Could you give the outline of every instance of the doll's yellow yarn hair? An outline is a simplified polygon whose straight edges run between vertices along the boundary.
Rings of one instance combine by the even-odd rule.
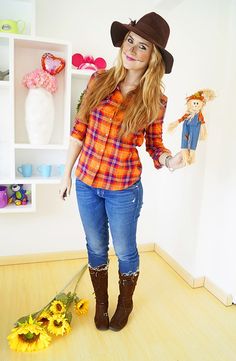
[[[200,100],[204,102],[206,102],[214,99],[215,97],[216,96],[214,91],[210,89],[202,89],[204,90],[200,90],[188,97],[186,97],[187,103],[190,100],[195,99]]]

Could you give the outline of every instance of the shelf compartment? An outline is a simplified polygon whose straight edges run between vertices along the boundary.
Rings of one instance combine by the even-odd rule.
[[[34,184],[16,183],[14,184],[23,184],[24,189],[29,190],[31,194],[27,195],[28,199],[28,203],[25,205],[16,206],[16,205],[12,203],[3,208],[0,208],[0,213],[26,213],[33,212],[36,210],[35,197],[35,193],[36,191],[35,186]],[[8,190],[8,196],[9,198],[12,193],[12,192],[10,189],[11,184],[2,184],[1,182],[1,185],[3,185],[7,186]]]
[[[25,23],[25,29],[23,33],[23,34],[34,35],[35,35],[35,0],[0,0],[1,15],[1,19],[11,19],[16,21],[20,19],[21,21],[22,19]],[[9,33],[2,33],[11,36],[15,35],[17,34]]]
[[[10,56],[9,39],[4,36],[0,36],[0,71],[4,72],[5,71],[10,69],[10,60],[9,62]],[[5,80],[0,80],[0,86],[3,87],[7,86],[9,83],[8,79],[9,79],[9,76],[6,78],[3,79]]]
[[[68,95],[70,91],[70,80],[69,68],[70,48],[68,44],[62,43],[55,43],[48,40],[43,40],[38,38],[32,39],[14,39],[14,54],[15,58],[14,71],[14,86],[15,92],[14,96],[15,102],[15,143],[29,143],[25,123],[25,100],[29,91],[22,83],[23,76],[28,73],[37,69],[42,69],[41,62],[41,58],[44,53],[49,52],[56,56],[61,57],[66,60],[66,65],[62,72],[56,75],[58,83],[58,89],[53,96],[55,108],[55,115],[54,126],[50,144],[55,144],[59,145],[64,144],[69,132],[68,120],[70,117],[70,105],[68,99]]]
[[[64,164],[66,159],[66,155],[67,151],[65,150],[51,149],[31,149],[31,152],[27,149],[15,149],[15,160],[16,158],[15,165],[16,163],[15,172],[15,178],[17,182],[26,183],[40,184],[49,183],[59,183],[61,178],[60,170],[59,169],[60,165]],[[33,168],[31,177],[24,177],[18,172],[17,168],[23,164],[32,164],[32,168]],[[50,177],[42,177],[36,168],[43,164],[48,164],[52,166],[52,171]]]
[[[13,177],[14,161],[13,136],[14,138],[13,131],[13,124],[11,100],[11,93],[9,88],[0,88],[0,179],[10,179]]]

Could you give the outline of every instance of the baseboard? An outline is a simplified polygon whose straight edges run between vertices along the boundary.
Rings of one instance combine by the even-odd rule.
[[[80,250],[78,251],[67,251],[47,253],[41,253],[21,255],[9,256],[0,256],[0,266],[14,265],[21,264],[33,263],[48,262],[68,260],[78,259],[82,259],[87,258],[87,250]],[[142,244],[138,245],[139,252],[147,252],[154,251],[154,243],[149,243],[147,244]],[[115,255],[114,248],[111,247],[109,251],[109,256]]]
[[[191,274],[187,271],[173,258],[165,251],[159,246],[156,243],[154,249],[159,256],[165,260],[165,262],[169,264],[171,268],[173,268],[175,272],[179,274],[192,288],[196,288],[203,287],[204,283],[205,277],[194,278]]]
[[[226,306],[232,306],[233,302],[233,297],[225,292],[212,282],[210,279],[206,278],[205,279],[204,287],[218,299]]]
[[[210,280],[206,277],[203,276],[198,278],[193,277],[188,271],[187,271],[174,259],[165,251],[159,246],[155,244],[154,250],[160,257],[164,259],[165,262],[169,264],[171,268],[173,268],[175,272],[179,274],[192,288],[196,288],[203,287],[205,288],[219,300],[226,306],[232,306],[233,302],[233,300],[232,295],[228,294],[220,288],[217,286]]]

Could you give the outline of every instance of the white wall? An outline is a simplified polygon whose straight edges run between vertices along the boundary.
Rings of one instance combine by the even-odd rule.
[[[236,250],[233,241],[233,210],[235,202],[235,169],[233,155],[233,145],[236,128],[232,108],[235,83],[235,70],[233,62],[235,58],[235,1],[226,0],[172,1],[132,1],[120,0],[115,10],[108,0],[97,1],[91,0],[89,4],[74,0],[65,2],[38,0],[36,8],[36,35],[72,41],[73,51],[103,57],[112,65],[118,50],[112,47],[109,33],[111,21],[127,22],[128,18],[137,19],[149,11],[156,11],[165,17],[171,26],[171,33],[168,49],[175,57],[173,73],[165,77],[166,93],[170,99],[165,121],[168,123],[182,116],[185,110],[185,97],[201,88],[208,87],[216,90],[217,98],[206,106],[205,114],[209,135],[207,142],[198,144],[196,164],[174,173],[170,173],[165,169],[158,171],[152,166],[152,161],[143,148],[140,152],[143,164],[144,205],[139,225],[138,238],[139,243],[156,242],[173,257],[194,276],[206,275],[221,288],[228,292],[236,295],[236,273],[234,269],[234,255]],[[75,200],[74,193],[69,201],[61,202],[58,197],[58,186],[37,186],[37,214],[1,215],[1,255],[10,255],[80,249],[84,249],[84,238]],[[172,135],[168,134],[164,128],[164,142],[175,154],[180,148],[181,127]]]
[[[201,270],[220,287],[233,295],[236,303],[236,281],[235,258],[236,253],[235,230],[236,178],[235,153],[235,132],[236,128],[234,108],[235,100],[236,71],[235,67],[236,47],[235,39],[236,35],[236,1],[227,1],[225,9],[222,5],[221,12],[222,16],[225,15],[220,27],[222,35],[218,43],[218,50],[223,54],[223,60],[219,69],[221,85],[218,92],[218,98],[216,102],[216,106],[212,111],[212,121],[209,125],[209,130],[211,135],[207,143],[206,173],[202,200],[203,198],[199,237],[199,241],[197,257],[197,271]]]

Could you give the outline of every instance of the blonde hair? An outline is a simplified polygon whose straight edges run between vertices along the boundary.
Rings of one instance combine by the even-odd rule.
[[[144,129],[156,119],[161,107],[163,106],[161,102],[164,88],[161,80],[165,72],[165,64],[159,51],[154,45],[147,69],[143,75],[138,86],[135,90],[128,93],[123,104],[124,116],[119,136],[123,135],[127,136],[128,134],[137,132],[142,129]],[[97,106],[100,102],[114,91],[119,83],[125,79],[127,71],[123,66],[122,59],[122,45],[117,58],[117,65],[107,71],[100,73],[96,76],[90,89],[85,93],[83,101],[79,110],[78,115],[82,122],[87,124],[88,122],[90,111]]]

